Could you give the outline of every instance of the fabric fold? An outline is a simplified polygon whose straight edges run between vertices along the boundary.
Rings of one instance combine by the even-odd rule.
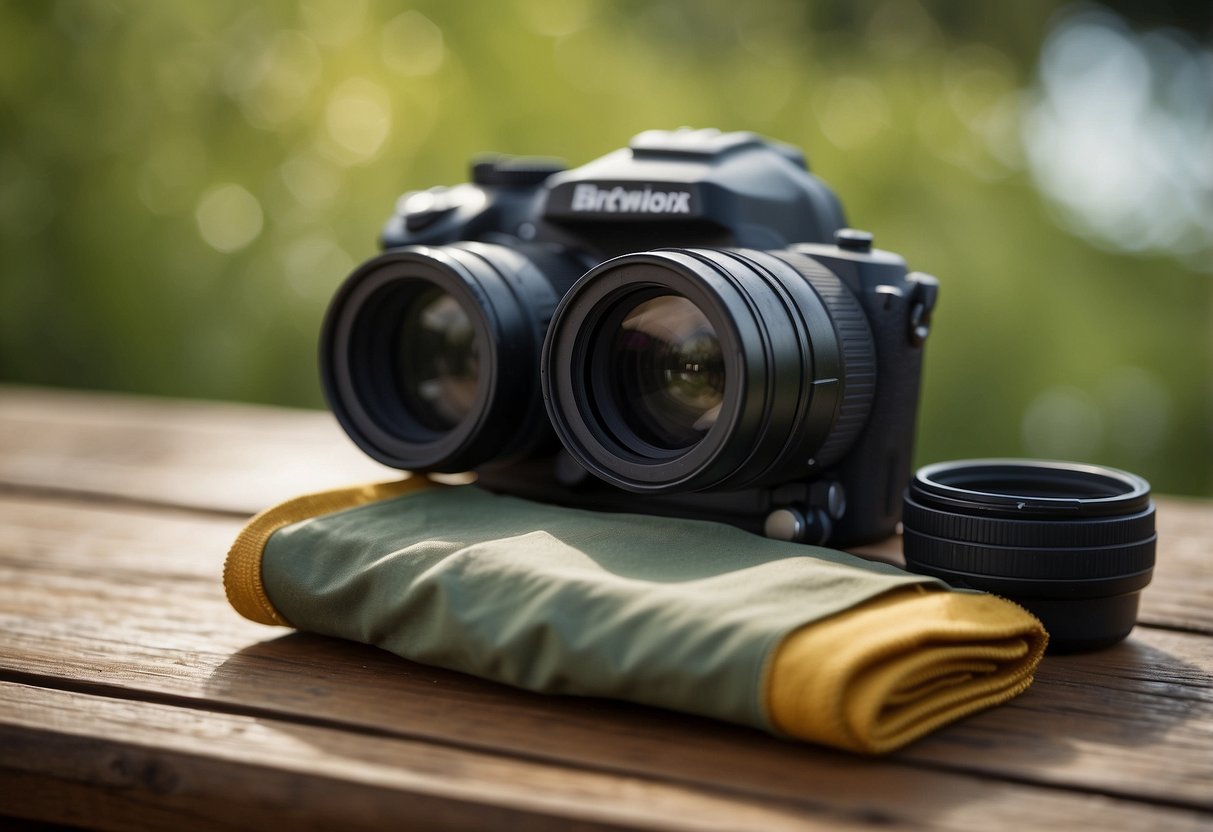
[[[1048,641],[1041,624],[1025,610],[1004,599],[975,593],[931,592],[916,588],[892,593],[793,632],[780,645],[773,658],[767,685],[767,704],[774,727],[795,737],[874,755],[893,750],[959,718],[1008,700],[1027,689]]]
[[[374,644],[404,657],[541,692],[612,697],[744,723],[772,732],[866,753],[885,753],[972,711],[1005,701],[1027,687],[1044,648],[1046,634],[1032,615],[993,596],[951,592],[939,581],[833,550],[770,540],[718,523],[568,509],[492,494],[474,486],[431,487],[422,476],[406,480],[297,498],[254,517],[232,547],[223,577],[233,608],[250,619]]]

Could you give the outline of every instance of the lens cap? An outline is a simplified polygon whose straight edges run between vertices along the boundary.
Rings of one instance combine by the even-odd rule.
[[[1018,603],[1039,618],[1050,634],[1050,652],[1081,652],[1109,646],[1123,639],[1135,625],[1141,590],[1150,582],[1155,561],[1155,511],[1145,479],[1111,468],[1065,462],[991,459],[937,463],[918,470],[906,493],[903,518],[905,559],[909,570],[941,578],[952,585],[990,592]]]

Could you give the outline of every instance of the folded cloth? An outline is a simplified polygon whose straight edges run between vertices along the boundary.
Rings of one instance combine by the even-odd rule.
[[[825,548],[769,540],[720,523],[566,509],[490,493],[474,486],[439,486],[421,477],[301,497],[258,514],[243,530],[228,555],[223,578],[230,602],[246,618],[373,644],[405,657],[541,692],[614,697],[728,720],[865,754],[888,752],[966,714],[1003,702],[1028,688],[1048,638],[1036,618],[1009,602],[991,596],[951,591],[936,580]]]

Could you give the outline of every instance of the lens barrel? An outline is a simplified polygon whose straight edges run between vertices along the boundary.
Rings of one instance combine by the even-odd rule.
[[[715,249],[667,249],[621,256],[597,266],[574,285],[556,310],[545,341],[542,365],[543,395],[552,424],[569,453],[584,467],[608,483],[636,492],[663,493],[767,485],[827,468],[846,453],[865,423],[875,390],[875,350],[869,323],[857,299],[836,275],[811,258],[791,252]]]
[[[320,365],[326,399],[341,425],[362,450],[382,463],[408,471],[460,472],[524,455],[549,435],[538,388],[539,356],[547,323],[562,293],[582,271],[571,259],[549,253],[483,243],[460,243],[441,247],[410,247],[391,250],[360,265],[339,289],[329,307],[321,332]]]
[[[1038,616],[1050,634],[1050,651],[1076,652],[1103,648],[1124,639],[1135,624],[1141,591],[1150,581],[1155,560],[1155,511],[1147,482],[1134,474],[1099,466],[1028,460],[974,460],[934,464],[919,469],[906,492],[903,518],[905,559],[910,570],[939,577],[954,585],[986,591],[1009,598]]]

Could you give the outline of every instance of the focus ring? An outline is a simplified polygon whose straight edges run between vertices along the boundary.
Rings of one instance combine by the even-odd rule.
[[[1021,547],[1078,547],[1115,546],[1142,541],[1155,533],[1155,510],[1152,504],[1144,511],[1131,515],[1059,522],[1055,520],[1021,520],[965,514],[924,505],[907,495],[904,502],[903,521],[906,527],[926,535],[987,545]]]
[[[842,393],[835,421],[828,437],[818,450],[815,458],[819,468],[827,468],[842,458],[866,424],[875,394],[877,373],[874,340],[867,317],[855,296],[836,275],[812,259],[792,252],[784,251],[775,255],[798,271],[822,300],[835,328],[842,364],[840,382]]]
[[[1142,572],[1155,566],[1156,535],[1118,546],[1028,548],[1024,547],[990,546],[939,538],[907,527],[904,533],[905,556],[918,565],[939,567],[955,571],[1008,578],[1053,579],[1085,579],[1111,578]]]

